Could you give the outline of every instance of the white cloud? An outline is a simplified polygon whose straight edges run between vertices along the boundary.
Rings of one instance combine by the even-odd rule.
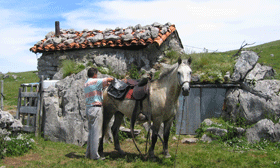
[[[131,1],[121,0],[116,0],[114,1],[102,1],[98,3],[95,2],[82,8],[70,12],[64,15],[67,24],[77,29],[82,29],[86,28],[93,29],[93,28],[102,30],[106,28],[114,28],[118,26],[122,27],[133,26],[139,23],[143,25],[150,24],[154,22],[165,23],[170,22],[175,24],[184,45],[190,45],[223,51],[234,49],[238,48],[244,40],[258,44],[275,40],[279,37],[280,33],[274,31],[275,36],[268,32],[265,37],[260,33],[268,30],[263,26],[273,26],[279,30],[280,24],[280,2],[275,0],[266,1],[258,0],[251,1],[247,0],[229,0],[225,1],[217,0],[202,1],[180,0]],[[255,34],[250,33],[255,32]]]
[[[14,10],[4,9],[0,11],[1,15],[0,24],[1,22],[0,31],[0,38],[1,36],[0,45],[0,61],[1,59],[0,66],[0,72],[4,73],[11,72],[17,72],[24,71],[37,70],[37,59],[35,54],[30,52],[29,50],[33,45],[35,43],[43,38],[42,34],[46,34],[46,32],[50,30],[46,29],[38,28],[31,26],[33,25],[28,25],[23,22],[26,18],[27,15],[23,12],[21,13]]]
[[[47,4],[36,1],[36,5],[32,6],[33,2],[31,2],[24,7],[25,3],[23,3],[14,8],[6,9],[0,8],[0,51],[0,72],[35,70],[37,69],[37,59],[34,53],[29,52],[29,48],[38,41],[42,39],[47,32],[54,30],[54,22],[50,26],[42,21],[63,18],[60,22],[60,27],[66,29],[73,28],[77,30],[82,30],[86,28],[103,30],[107,28],[111,28],[133,26],[137,24],[145,25],[157,22],[164,24],[168,22],[175,24],[180,36],[182,43],[186,45],[213,50],[225,51],[239,48],[241,43],[245,40],[249,43],[256,42],[256,45],[270,41],[279,40],[280,34],[280,1],[276,0],[268,0],[266,1],[260,0],[164,0],[144,1],[138,0],[134,1],[122,0],[110,0],[106,1],[83,1],[76,6],[73,10],[63,10],[53,2],[49,1]],[[36,26],[31,23],[35,22],[40,23]],[[61,14],[62,11],[70,11]]]

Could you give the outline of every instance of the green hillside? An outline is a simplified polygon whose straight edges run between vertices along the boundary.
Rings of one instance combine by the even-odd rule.
[[[202,81],[205,80],[209,82],[215,82],[216,79],[220,76],[224,76],[227,70],[228,71],[229,71],[231,75],[233,73],[234,65],[236,61],[236,58],[232,57],[239,50],[232,50],[232,51],[213,53],[197,53],[185,55],[186,58],[190,56],[193,58],[193,62],[192,67],[193,72],[199,74],[204,73],[205,75],[201,77],[203,77]],[[242,50],[250,50],[256,52],[260,57],[258,61],[261,65],[265,65],[273,67],[276,73],[274,79],[280,79],[280,40],[276,41],[275,41],[252,47],[246,47]],[[214,79],[209,79],[209,75],[210,76],[214,77]]]
[[[16,73],[10,72],[6,74],[10,76],[9,77],[4,79],[4,97],[5,95],[4,104],[4,110],[15,110],[17,105],[18,95],[20,85],[24,83],[32,83],[39,82],[39,79],[36,72],[38,71],[27,71],[29,72],[24,72]],[[12,76],[12,75],[16,75],[17,77],[15,80]]]
[[[252,47],[248,48],[249,49],[256,52],[260,57],[258,62],[264,65],[271,66],[277,73],[276,79],[280,79],[280,40],[276,40],[278,41],[275,41]]]

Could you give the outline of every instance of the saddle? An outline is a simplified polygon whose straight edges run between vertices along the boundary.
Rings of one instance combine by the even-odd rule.
[[[108,90],[108,94],[113,97],[117,99],[123,99],[126,94],[127,93],[129,89],[129,85],[125,82],[121,80],[119,80],[115,78],[114,79],[110,85],[109,84]]]
[[[141,81],[131,79],[119,80],[115,78],[109,86],[108,89],[108,94],[113,97],[117,99],[124,99],[125,96],[130,89],[133,89],[133,91],[132,95],[135,100],[143,100],[146,96],[148,93],[148,88],[147,83],[148,81],[144,80],[146,81],[141,80]],[[139,85],[140,84],[142,85]]]

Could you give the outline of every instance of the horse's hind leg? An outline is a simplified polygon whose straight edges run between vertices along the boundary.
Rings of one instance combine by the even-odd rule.
[[[116,112],[115,115],[115,119],[114,123],[112,127],[112,129],[114,140],[114,144],[115,148],[120,154],[124,155],[125,153],[122,149],[121,151],[119,140],[119,133],[118,135],[120,125],[121,125],[122,120],[124,115],[122,113],[118,112]]]
[[[165,121],[164,124],[164,140],[163,149],[163,153],[165,156],[165,158],[170,158],[171,156],[168,151],[168,143],[170,132],[170,130],[172,123],[173,120],[171,119],[172,120]]]

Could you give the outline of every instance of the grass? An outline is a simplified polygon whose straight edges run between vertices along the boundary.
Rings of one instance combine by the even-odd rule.
[[[131,140],[125,140],[121,141],[121,147],[127,154],[124,156],[120,156],[115,150],[114,152],[113,144],[106,144],[104,149],[106,160],[102,161],[91,160],[84,157],[85,156],[86,146],[81,147],[72,144],[68,144],[61,142],[57,142],[47,141],[42,138],[35,138],[36,143],[35,148],[31,150],[23,156],[13,157],[7,157],[0,161],[0,166],[13,167],[173,167],[176,160],[176,168],[185,167],[241,167],[280,167],[280,150],[277,148],[271,148],[270,146],[263,148],[254,148],[247,150],[242,150],[231,147],[231,146],[216,142],[208,143],[199,142],[195,144],[183,144],[180,142],[177,148],[177,141],[170,138],[169,145],[169,150],[172,157],[168,159],[164,158],[162,154],[162,146],[159,140],[156,145],[155,153],[158,157],[154,160],[142,158],[139,154]],[[143,152],[145,148],[145,143],[138,143],[138,145]],[[181,135],[181,139],[187,137],[186,135]],[[176,149],[178,148],[176,159],[175,156]]]
[[[15,110],[17,105],[18,95],[20,85],[24,83],[32,83],[39,82],[40,80],[37,75],[37,71],[27,71],[29,72],[25,72],[15,73],[9,72],[6,74],[10,77],[3,79],[4,83],[4,97],[5,95],[4,104],[4,110]],[[16,75],[17,77],[17,79],[15,79],[10,75]]]
[[[85,67],[83,64],[79,64],[72,60],[63,60],[61,64],[61,66],[63,73],[63,78],[64,78],[72,74],[76,74],[86,68]]]

